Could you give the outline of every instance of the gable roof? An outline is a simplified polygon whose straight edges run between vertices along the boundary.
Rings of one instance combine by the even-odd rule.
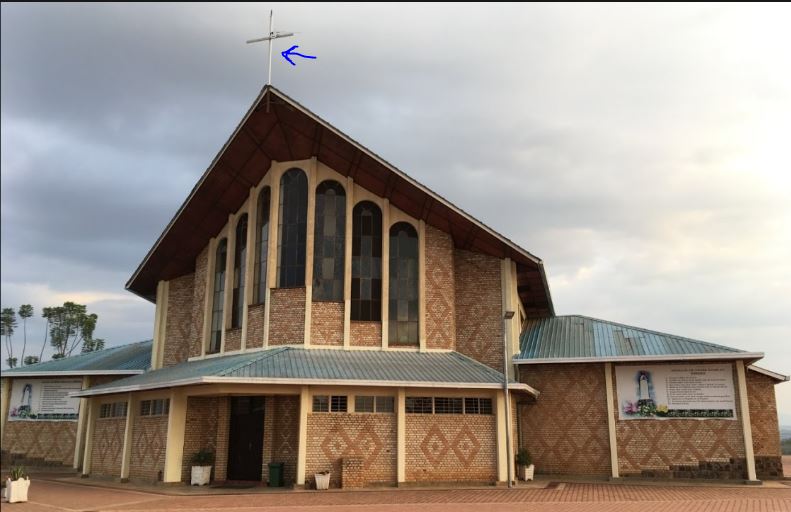
[[[266,85],[244,117],[127,283],[126,289],[150,301],[155,301],[157,281],[175,278],[193,271],[197,255],[227,222],[228,215],[238,210],[248,196],[250,188],[258,184],[268,170],[272,161],[302,160],[316,156],[319,161],[345,176],[350,176],[361,186],[381,197],[410,215],[452,235],[456,247],[513,259],[518,265],[518,290],[528,317],[554,314],[551,296],[541,260],[410,177],[274,87]]]
[[[3,377],[18,377],[82,375],[133,375],[143,373],[150,367],[153,340],[146,340],[120,346],[49,361],[7,370],[3,370]]]
[[[428,353],[397,351],[306,349],[291,347],[278,347],[264,350],[187,362],[77,392],[72,396],[86,396],[209,383],[306,384],[444,388],[499,389],[503,388],[503,374],[483,364],[456,352]],[[515,382],[509,388],[537,394],[531,387]]]
[[[578,315],[568,315],[527,321],[520,339],[520,353],[513,361],[518,364],[601,361],[629,361],[715,359],[747,359],[756,360],[763,357],[763,353],[752,353],[703,341]]]

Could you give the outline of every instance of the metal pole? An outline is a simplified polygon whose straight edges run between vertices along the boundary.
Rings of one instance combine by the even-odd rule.
[[[508,363],[508,332],[506,322],[513,316],[513,312],[507,312],[503,318],[504,336],[504,365],[503,369],[504,381],[505,407],[506,413],[506,439],[507,457],[506,461],[507,465],[508,484],[508,488],[512,488],[513,477],[512,464],[513,453],[512,452],[511,427],[511,412],[509,390]]]
[[[272,65],[272,47],[273,25],[273,10],[270,10],[269,36],[268,44],[269,48],[269,57],[268,72],[268,76],[267,85],[271,85]]]

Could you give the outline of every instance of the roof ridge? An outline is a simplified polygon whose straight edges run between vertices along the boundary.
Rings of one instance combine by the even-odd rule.
[[[713,347],[726,349],[731,352],[747,352],[744,350],[735,348],[702,340],[696,339],[674,334],[631,325],[613,321],[592,317],[585,315],[574,314],[570,315],[559,315],[554,318],[582,318],[608,324],[624,327],[628,329],[641,331],[652,334],[664,336],[668,336],[691,342]]]
[[[4,372],[9,372],[19,370],[23,368],[27,371],[32,371],[28,369],[43,365],[60,362],[60,361],[77,359],[84,356],[94,356],[101,353],[102,354],[124,348],[128,348],[132,346],[149,342],[153,342],[153,339],[149,339],[106,348],[99,350],[88,352],[81,352],[77,354],[55,359],[51,359],[47,361],[42,361],[29,365],[24,365],[19,367],[6,369]]]
[[[258,356],[242,362],[228,368],[227,368],[216,374],[216,376],[223,376],[229,373],[240,369],[262,360],[283,352],[288,350],[292,347],[276,347],[274,348],[260,351]]]

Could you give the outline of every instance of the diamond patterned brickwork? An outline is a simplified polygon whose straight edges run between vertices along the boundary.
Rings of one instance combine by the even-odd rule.
[[[279,395],[272,397],[274,404],[274,431],[272,437],[272,462],[284,462],[284,485],[288,486],[296,482],[296,468],[298,451],[299,415],[299,396],[288,396]],[[264,448],[266,453],[266,445]]]
[[[610,475],[611,471],[606,406],[606,390],[603,364],[554,364],[550,365],[526,365],[519,368],[520,381],[529,385],[540,391],[540,395],[536,401],[518,407],[522,432],[520,437],[524,447],[529,450],[533,458],[537,473],[550,474]]]
[[[426,226],[426,240],[425,271],[426,281],[425,300],[426,344],[428,348],[449,349],[454,349],[456,334],[455,302],[454,249],[452,237],[448,234],[431,226]]]
[[[216,447],[215,458],[214,479],[218,481],[225,481],[227,477],[228,440],[230,424],[230,400],[226,397],[217,397],[217,419],[216,440],[215,445]]]
[[[340,302],[313,302],[311,306],[312,307],[311,320],[311,345],[319,345],[342,346],[344,333],[344,303]]]
[[[272,289],[270,297],[270,312],[269,345],[300,344],[304,343],[305,301],[306,288],[290,288]]]
[[[194,276],[193,297],[191,308],[190,351],[190,357],[200,356],[202,349],[201,345],[203,334],[203,330],[205,298],[207,283],[208,259],[208,246],[201,251],[196,259]]]
[[[7,421],[3,431],[2,447],[4,452],[8,452],[14,458],[42,459],[48,462],[71,466],[73,462],[77,425],[77,421]]]
[[[172,366],[186,360],[190,355],[192,341],[192,308],[194,297],[194,291],[195,277],[193,273],[169,280],[168,289],[168,300],[166,324],[166,332],[163,361],[163,367]]]
[[[775,381],[769,377],[753,371],[746,371],[747,381],[748,400],[750,412],[754,452],[756,460],[756,468],[757,478],[762,479],[783,477],[779,427],[775,394]]]
[[[227,329],[225,332],[225,351],[236,351],[241,349],[241,338],[242,328],[235,328],[233,329]]]
[[[306,480],[315,485],[313,474],[321,471],[331,470],[331,487],[347,486],[345,482],[341,482],[343,459],[358,459],[362,465],[361,474],[350,484],[355,487],[380,484],[391,485],[396,481],[397,434],[395,414],[310,413],[308,417]]]
[[[350,324],[350,345],[354,346],[381,347],[382,343],[382,326],[381,322],[367,321],[352,321]]]
[[[125,427],[126,418],[109,418],[95,420],[95,431],[91,450],[91,465],[90,474],[105,476],[120,477]]]
[[[248,321],[246,347],[249,348],[258,348],[263,346],[265,308],[265,304],[256,304],[248,307]]]
[[[648,420],[618,420],[618,399],[615,395],[616,430],[620,475],[625,476],[637,474],[666,477],[701,477],[700,471],[717,471],[708,467],[714,464],[727,464],[726,476],[732,478],[745,478],[744,461],[745,456],[744,443],[740,418],[741,414],[738,397],[736,401],[737,420],[713,419],[698,420],[690,419]],[[734,366],[733,379],[735,387],[738,382]],[[613,366],[613,377],[615,386],[615,370]],[[543,397],[544,390],[540,388],[542,392],[539,403]]]
[[[182,481],[189,482],[192,463],[191,459],[194,454],[203,449],[216,452],[216,447],[218,412],[218,397],[188,397],[183,456],[182,463]]]
[[[486,255],[462,250],[454,250],[455,309],[456,329],[456,350],[497,370],[502,372],[503,356],[503,331],[500,259]]]
[[[168,416],[164,416],[142,417],[138,416],[134,418],[134,422],[132,430],[132,442],[130,464],[130,480],[150,482],[160,481],[164,470]]]
[[[496,482],[497,459],[496,450],[496,418],[492,415],[448,415],[406,414],[406,481],[411,482],[456,482],[460,481],[477,482]]]

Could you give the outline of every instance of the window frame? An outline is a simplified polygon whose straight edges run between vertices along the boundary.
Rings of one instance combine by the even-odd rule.
[[[344,186],[336,180],[329,179],[323,181],[317,186],[313,195],[314,201],[314,240],[312,298],[314,302],[344,302],[345,269],[346,213],[347,196]],[[332,277],[325,277],[325,264],[328,259],[332,262]],[[329,197],[334,201],[334,207],[329,206]],[[332,229],[328,228],[328,220],[333,224]],[[328,282],[331,290],[326,290]],[[331,230],[332,234],[324,234]]]

